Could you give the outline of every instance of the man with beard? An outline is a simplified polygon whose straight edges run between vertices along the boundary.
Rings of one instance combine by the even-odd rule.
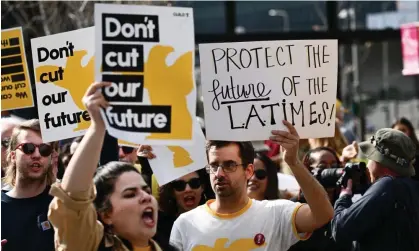
[[[51,155],[53,151],[52,143],[43,143],[40,132],[39,120],[30,120],[21,123],[14,128],[8,147],[8,165],[4,181],[14,187],[8,192],[2,190],[1,199],[1,224],[2,234],[1,239],[7,241],[2,247],[2,251],[19,251],[40,250],[45,251],[54,250],[54,231],[47,218],[48,208],[53,197],[48,194],[51,185],[55,179],[51,166]]]
[[[327,223],[333,216],[333,210],[326,192],[298,159],[298,145],[299,139],[296,129],[288,122],[284,120],[284,124],[290,132],[272,130],[271,140],[281,145],[285,149],[284,159],[291,168],[299,184],[305,195],[308,205],[293,202],[286,200],[258,201],[249,199],[247,195],[247,183],[254,173],[253,161],[255,153],[252,144],[247,142],[207,141],[207,156],[209,164],[206,168],[210,175],[210,181],[217,198],[184,214],[176,220],[172,230],[170,240],[171,244],[180,250],[202,251],[207,250],[239,250],[244,251],[253,250],[257,251],[268,250],[286,250],[299,240],[307,239],[311,232]]]

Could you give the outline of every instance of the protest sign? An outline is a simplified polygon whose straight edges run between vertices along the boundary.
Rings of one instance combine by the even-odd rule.
[[[290,121],[296,128],[301,138],[311,138],[330,137],[334,135],[335,121],[335,107],[337,87],[337,40],[297,40],[295,41],[273,41],[230,43],[204,44],[199,45],[201,71],[207,139],[235,141],[265,140],[269,138],[273,129],[285,130],[282,120]]]
[[[160,186],[168,183],[187,174],[198,170],[204,168],[207,163],[207,159],[205,149],[205,138],[201,129],[199,126],[194,126],[194,145],[188,146],[153,146],[153,152],[156,156],[156,158],[150,160],[149,162],[157,181]]]
[[[37,94],[37,100],[38,112],[43,140],[47,142],[76,137],[83,135],[90,125],[90,117],[82,102],[82,98],[88,88],[94,81],[94,27],[93,27],[36,38],[31,40],[33,61]]]
[[[1,42],[1,111],[32,107],[34,106],[32,89],[28,72],[23,36],[21,27],[3,30],[2,29]]]
[[[184,8],[149,6],[139,6],[104,4],[95,4],[95,17],[96,33],[95,37],[96,51],[95,75],[97,81],[105,81],[112,82],[111,86],[103,89],[103,94],[110,104],[108,108],[102,112],[109,134],[119,139],[139,144],[156,145],[189,145],[193,143],[193,121],[195,121],[196,97],[196,90],[193,72],[194,66],[194,37],[193,14],[191,8]]]

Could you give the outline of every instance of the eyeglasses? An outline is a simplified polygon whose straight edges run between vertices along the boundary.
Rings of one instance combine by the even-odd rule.
[[[41,156],[46,157],[50,156],[53,150],[52,146],[48,144],[42,144],[38,145],[31,143],[22,143],[17,146],[16,149],[20,149],[26,154],[32,154],[34,153],[36,148],[38,148]]]
[[[227,163],[219,165],[217,164],[209,164],[205,166],[207,173],[215,173],[217,172],[219,167],[221,167],[223,171],[223,172],[227,173],[231,173],[236,171],[238,166],[245,165],[243,164],[238,164],[234,162],[227,162]]]
[[[267,173],[266,170],[262,169],[257,169],[259,170],[255,170],[254,173],[255,177],[260,180],[262,180],[266,178],[267,177]]]
[[[10,142],[10,138],[6,137],[8,138],[5,138],[1,140],[1,144],[3,147],[8,148]]]
[[[190,188],[193,189],[197,189],[201,186],[201,182],[199,178],[193,178],[186,182],[182,180],[177,180],[172,182],[173,189],[179,192],[183,191],[186,189],[186,185],[189,184]]]
[[[121,146],[121,148],[124,154],[131,154],[134,150],[134,148],[133,147]]]

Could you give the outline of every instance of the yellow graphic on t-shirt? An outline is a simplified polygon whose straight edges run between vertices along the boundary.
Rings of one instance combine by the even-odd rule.
[[[167,56],[175,50],[169,46],[156,45],[151,49],[144,67],[144,86],[148,91],[151,105],[171,105],[171,133],[152,133],[146,139],[163,139],[188,140],[192,138],[192,118],[187,105],[187,95],[194,89],[192,70],[193,55],[192,52],[185,53],[176,60],[173,65],[169,66],[166,63]]]
[[[261,245],[256,245],[253,239],[248,238],[235,240],[227,247],[226,246],[226,245],[229,240],[228,238],[221,238],[216,240],[214,247],[207,246],[205,245],[200,245],[196,246],[191,250],[194,251],[228,251],[226,250],[235,251],[248,251],[256,249],[262,247],[266,246],[266,243],[265,243]]]
[[[169,150],[171,150],[173,153],[173,159],[174,167],[176,168],[183,167],[189,165],[193,163],[193,161],[190,156],[189,152],[183,148],[179,146],[167,146]]]
[[[82,102],[82,98],[85,93],[87,89],[94,81],[94,57],[91,58],[86,66],[82,66],[81,62],[83,58],[87,55],[87,51],[84,50],[80,51],[75,51],[73,56],[67,58],[66,66],[62,68],[64,71],[62,80],[55,81],[54,84],[68,90],[69,93],[77,106],[81,110],[85,110],[85,107]],[[39,83],[41,74],[47,72],[53,72],[58,70],[60,68],[57,66],[45,65],[36,68],[36,82]],[[86,130],[90,125],[90,121],[84,121],[82,118],[81,121],[78,125],[73,131]]]

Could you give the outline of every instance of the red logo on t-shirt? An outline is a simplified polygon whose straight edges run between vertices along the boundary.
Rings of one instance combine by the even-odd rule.
[[[265,242],[265,238],[263,234],[260,233],[258,234],[254,237],[254,241],[256,245],[260,246],[264,244]]]

